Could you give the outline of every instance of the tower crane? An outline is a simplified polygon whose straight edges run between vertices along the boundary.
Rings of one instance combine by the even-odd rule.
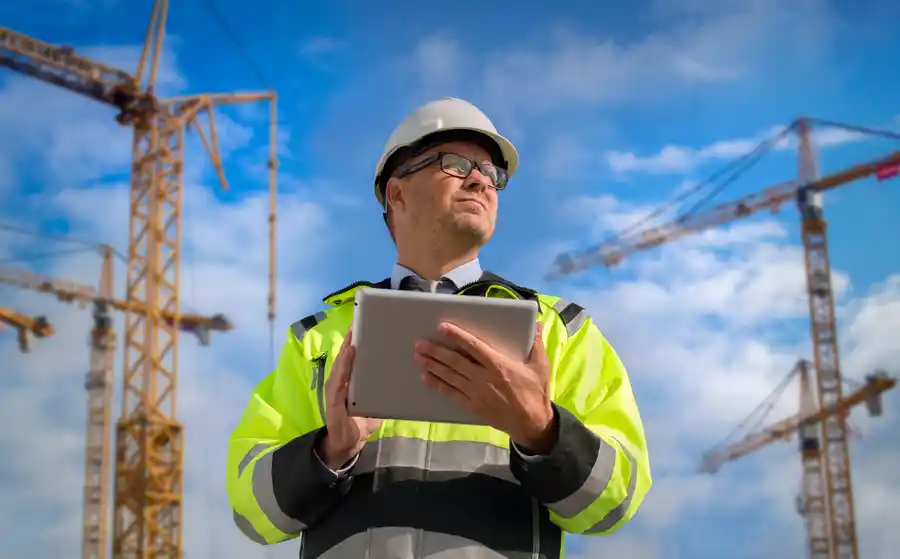
[[[103,258],[98,291],[81,284],[31,273],[25,270],[10,268],[0,268],[0,283],[15,287],[56,296],[58,300],[83,306],[93,305],[93,324],[90,334],[91,353],[90,366],[84,385],[88,395],[87,401],[82,532],[83,559],[103,559],[106,555],[109,490],[111,408],[116,340],[111,311],[142,312],[140,307],[131,302],[115,299],[113,291],[113,250],[107,246],[101,248]],[[181,331],[195,333],[201,345],[208,345],[212,331],[224,332],[232,329],[232,325],[222,314],[208,317],[192,314],[180,315],[178,323]],[[176,316],[166,313],[162,318],[174,325]]]
[[[275,314],[275,245],[276,219],[276,93],[200,94],[164,99],[157,97],[156,82],[169,6],[168,0],[155,0],[135,75],[77,55],[71,47],[53,45],[0,26],[0,66],[117,108],[116,121],[133,128],[127,283],[124,305],[125,322],[122,412],[115,430],[116,451],[112,551],[114,559],[173,559],[182,557],[183,427],[176,415],[178,336],[186,317],[180,313],[180,275],[184,145],[186,131],[193,130],[198,134],[218,174],[221,188],[227,189],[216,132],[214,110],[225,105],[261,102],[269,103],[269,277],[268,316],[271,327]],[[208,133],[201,125],[200,116],[207,115]]]
[[[569,275],[600,265],[610,267],[618,265],[626,256],[765,211],[777,213],[784,203],[795,199],[800,214],[814,359],[817,403],[823,410],[835,406],[843,399],[830,264],[827,245],[827,226],[820,203],[822,194],[861,179],[874,176],[880,180],[896,176],[900,167],[900,150],[819,178],[811,135],[812,119],[800,118],[779,135],[778,142],[789,133],[797,133],[800,171],[797,179],[778,184],[756,193],[705,210],[686,214],[669,223],[626,234],[610,242],[601,244],[581,252],[560,254],[556,259],[547,279]],[[858,551],[845,415],[832,413],[818,424],[823,445],[820,451],[809,451],[810,471],[820,471],[825,506],[813,513],[822,516],[815,521],[827,528],[829,557],[836,559],[858,559]],[[818,121],[823,124],[847,128],[861,133],[879,133],[897,139],[898,135],[834,123]],[[765,152],[776,144],[770,142]]]
[[[33,317],[22,314],[10,309],[4,308],[0,308],[0,329],[7,326],[17,331],[19,350],[23,353],[27,353],[31,350],[33,338],[43,338],[48,337],[54,334],[54,330],[52,326],[44,316]]]
[[[865,378],[865,382],[829,406],[818,406],[814,390],[813,367],[808,360],[799,360],[792,371],[767,399],[734,432],[741,431],[757,414],[756,425],[762,424],[790,382],[797,378],[799,382],[799,412],[793,415],[752,433],[731,444],[722,444],[703,455],[699,469],[700,473],[715,474],[725,463],[737,460],[774,442],[790,439],[796,432],[798,436],[802,467],[802,494],[798,502],[798,510],[806,521],[808,556],[812,559],[829,559],[831,552],[825,506],[826,502],[822,483],[820,455],[821,451],[820,424],[831,417],[840,416],[845,420],[852,408],[864,403],[871,417],[882,416],[882,394],[896,386],[897,380],[883,371],[876,371]],[[733,440],[734,433],[725,439]]]

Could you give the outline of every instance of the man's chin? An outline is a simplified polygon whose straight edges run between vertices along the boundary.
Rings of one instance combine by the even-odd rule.
[[[492,227],[476,216],[459,216],[454,223],[454,228],[460,237],[464,237],[474,244],[483,245],[491,238],[493,231]]]

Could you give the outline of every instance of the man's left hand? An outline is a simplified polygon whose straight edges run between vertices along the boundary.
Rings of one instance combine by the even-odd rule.
[[[440,332],[460,349],[456,350],[432,341],[422,340],[416,344],[414,358],[424,368],[423,381],[426,385],[438,390],[493,427],[507,433],[513,442],[524,451],[533,454],[547,454],[555,444],[555,419],[549,393],[550,365],[542,340],[542,323],[536,324],[536,334],[530,355],[524,363],[510,358],[468,332],[452,324],[442,323],[439,327]]]

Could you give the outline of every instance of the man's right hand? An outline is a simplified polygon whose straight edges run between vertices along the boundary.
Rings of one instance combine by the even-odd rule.
[[[383,420],[348,416],[347,400],[350,376],[355,352],[355,348],[351,345],[352,329],[349,328],[339,352],[332,366],[330,374],[325,384],[325,405],[326,435],[320,440],[316,449],[321,459],[333,470],[339,469],[358,454],[368,439],[382,424]]]

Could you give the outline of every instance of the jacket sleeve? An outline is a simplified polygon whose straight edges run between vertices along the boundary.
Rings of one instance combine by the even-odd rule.
[[[641,419],[625,368],[613,349],[594,324],[584,309],[576,304],[561,300],[554,306],[562,319],[550,327],[567,339],[559,350],[550,355],[553,374],[551,385],[558,428],[556,444],[549,454],[541,456],[524,456],[518,450],[511,453],[511,469],[524,488],[549,509],[551,520],[570,534],[605,535],[614,532],[634,516],[651,486],[649,458]],[[545,338],[551,334],[545,327]]]
[[[348,491],[351,480],[346,471],[333,472],[314,453],[314,446],[318,438],[324,435],[324,425],[316,401],[316,382],[324,382],[324,378],[314,379],[312,361],[300,341],[292,332],[279,357],[277,368],[255,388],[239,422],[229,439],[227,461],[227,492],[235,523],[248,538],[264,546],[297,537],[308,527],[312,525]],[[318,376],[324,377],[324,367]]]

